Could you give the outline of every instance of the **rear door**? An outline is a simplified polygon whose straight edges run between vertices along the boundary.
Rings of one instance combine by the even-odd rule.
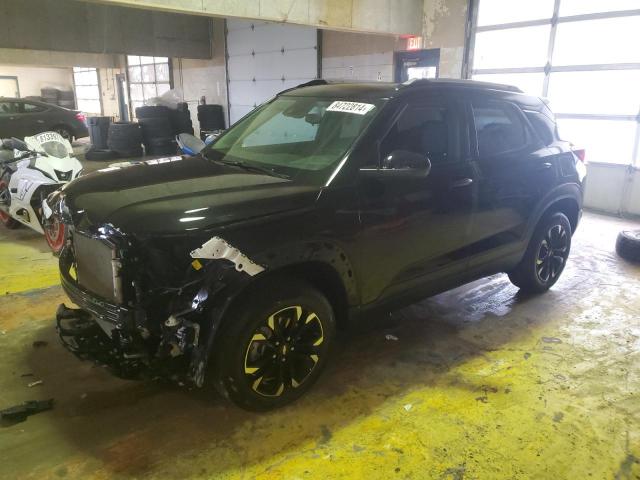
[[[467,107],[475,127],[475,163],[478,201],[470,235],[472,255],[471,267],[522,249],[528,223],[537,206],[545,195],[556,183],[556,167],[549,159],[549,150],[534,132],[521,109],[514,103],[497,98],[482,96],[477,96],[469,99]]]
[[[52,122],[47,121],[49,108],[34,103],[26,102],[20,102],[18,105],[18,119],[19,127],[22,132],[22,136],[31,136],[50,129],[53,125],[48,125]]]

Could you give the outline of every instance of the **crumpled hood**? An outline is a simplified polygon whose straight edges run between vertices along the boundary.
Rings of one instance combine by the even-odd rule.
[[[203,230],[257,217],[310,207],[317,198],[320,188],[296,183],[290,180],[246,171],[236,167],[221,165],[199,157],[172,157],[119,167],[110,167],[82,177],[68,184],[63,190],[65,203],[76,227],[85,228],[110,224],[124,232],[135,234],[177,234],[195,230]]]

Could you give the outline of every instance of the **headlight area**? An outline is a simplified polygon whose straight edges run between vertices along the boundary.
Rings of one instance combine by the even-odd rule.
[[[129,379],[167,378],[181,383],[202,386],[209,353],[224,313],[235,296],[251,277],[237,270],[232,262],[211,260],[193,260],[177,286],[163,286],[149,282],[149,272],[153,278],[153,268],[143,265],[134,252],[114,249],[110,272],[103,272],[103,285],[112,276],[114,285],[123,285],[124,297],[122,302],[117,301],[117,296],[99,295],[94,292],[102,279],[93,279],[92,291],[83,284],[82,268],[72,245],[81,243],[76,241],[64,250],[60,257],[61,284],[69,297],[80,308],[72,309],[63,304],[59,306],[56,317],[58,333],[64,346],[80,359],[92,361],[108,369],[118,377]],[[147,279],[136,276],[133,272],[147,272]]]

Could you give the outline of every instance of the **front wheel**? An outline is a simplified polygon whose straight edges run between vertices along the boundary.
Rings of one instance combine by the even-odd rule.
[[[541,293],[547,290],[556,283],[565,267],[570,251],[572,230],[568,219],[561,211],[542,218],[531,239],[526,252],[520,264],[512,271],[508,273],[511,282],[523,291],[531,293]]]
[[[48,223],[44,225],[45,238],[49,246],[55,255],[58,255],[62,249],[64,245],[66,233],[66,229],[64,224],[59,221],[56,217],[53,217]]]
[[[227,320],[227,327],[220,332],[221,341],[216,345],[213,364],[214,384],[220,393],[237,405],[247,410],[262,411],[284,406],[298,398],[309,389],[317,379],[327,360],[335,330],[334,312],[325,296],[313,287],[303,282],[280,278],[274,280],[263,290],[257,292],[232,313]]]
[[[0,179],[0,201],[8,211],[11,199],[8,184],[8,180],[7,175],[3,175]],[[0,221],[6,228],[11,229],[15,229],[20,226],[20,222],[14,219],[4,210],[0,209]]]

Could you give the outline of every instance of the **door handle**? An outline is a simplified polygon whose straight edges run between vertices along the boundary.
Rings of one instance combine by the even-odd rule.
[[[473,183],[473,179],[471,178],[464,178],[455,181],[451,183],[450,187],[453,188],[460,188],[464,187],[469,186]]]

